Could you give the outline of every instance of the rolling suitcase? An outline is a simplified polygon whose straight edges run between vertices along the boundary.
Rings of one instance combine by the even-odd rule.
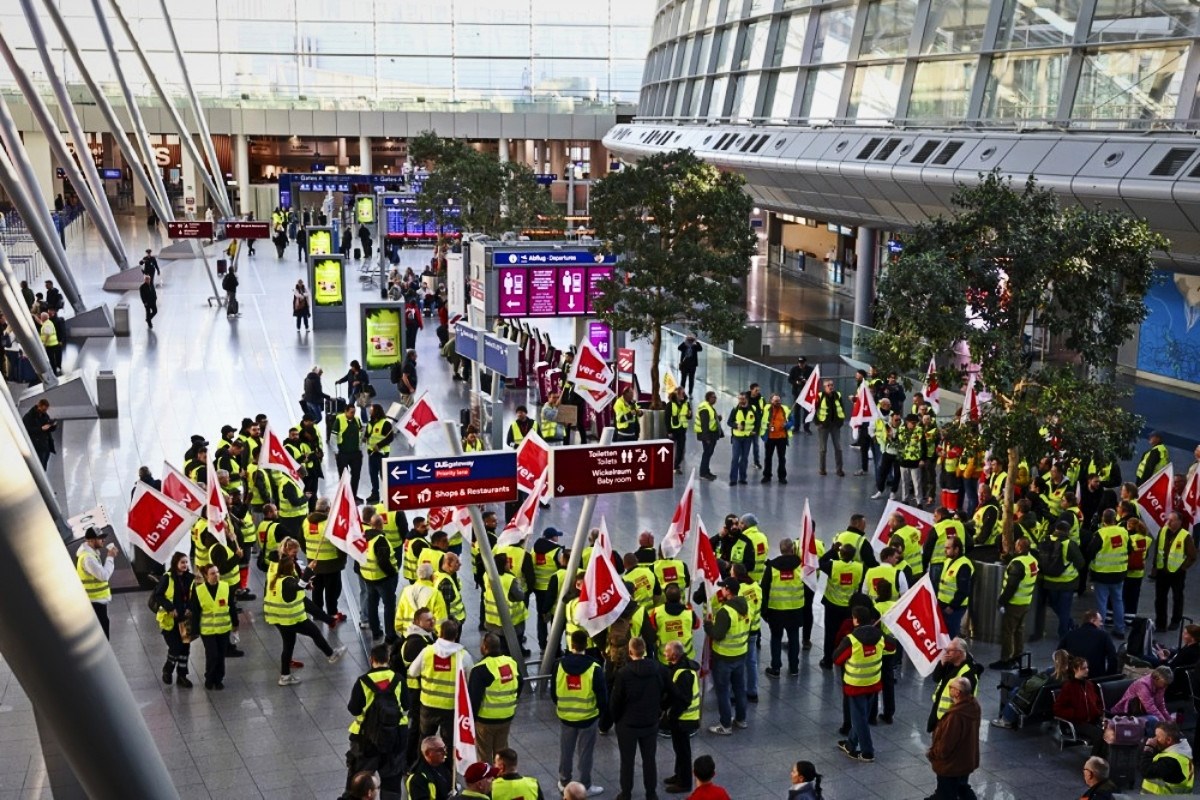
[[[238,315],[240,312],[240,305],[235,296],[229,299],[227,306],[227,315],[232,316]]]
[[[1152,620],[1144,617],[1135,617],[1129,627],[1125,650],[1129,655],[1141,659],[1145,659],[1146,654],[1152,650],[1155,626]]]
[[[354,260],[361,260],[362,256],[362,252],[361,249],[357,247],[353,249],[353,256]]]
[[[228,263],[226,259],[222,258],[217,260],[217,275],[225,275],[228,267]]]

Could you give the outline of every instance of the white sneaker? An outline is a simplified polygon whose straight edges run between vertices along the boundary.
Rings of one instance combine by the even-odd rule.
[[[284,686],[295,685],[301,683],[301,679],[295,675],[290,674],[281,676],[278,681],[278,686]]]
[[[587,788],[586,793],[588,797],[598,796],[604,793],[604,787],[595,785],[594,785]]]
[[[713,734],[724,736],[729,736],[733,734],[733,730],[731,728],[727,728],[720,724],[708,727],[708,731]]]
[[[566,784],[562,780],[558,780],[557,785],[558,791],[561,793],[565,793],[566,789]]]
[[[233,631],[230,635],[230,643],[235,646],[240,644],[240,636],[237,631]]]
[[[744,721],[735,720],[733,724],[735,729],[748,729],[748,722]]]
[[[869,497],[871,498],[869,499],[879,499],[883,497],[883,493],[881,491],[877,491]]]
[[[335,651],[328,657],[328,663],[332,664],[337,662],[344,656],[347,651],[347,646],[341,646],[333,650]]]

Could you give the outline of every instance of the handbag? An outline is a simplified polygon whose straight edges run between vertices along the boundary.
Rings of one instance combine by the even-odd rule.
[[[177,628],[181,642],[185,644],[190,644],[195,638],[192,628],[187,621],[181,621],[177,623]]]

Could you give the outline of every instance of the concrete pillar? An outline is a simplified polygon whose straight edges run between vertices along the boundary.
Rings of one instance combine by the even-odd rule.
[[[498,156],[500,163],[507,163],[509,160],[509,139],[502,137],[498,139]]]
[[[23,131],[22,136],[22,141],[34,170],[38,185],[35,189],[38,193],[37,197],[43,201],[47,207],[52,208],[55,195],[61,191],[60,182],[56,177],[55,164],[47,137],[41,130],[36,131]],[[78,187],[77,191],[85,191],[87,187]]]
[[[233,158],[234,162],[234,176],[238,191],[238,208],[239,214],[244,215],[249,213],[253,210],[250,193],[248,138],[244,133],[235,135]]]
[[[205,210],[208,206],[213,205],[215,214],[215,201],[210,198],[198,196],[197,191],[199,184],[197,177],[197,166],[191,157],[186,147],[181,147],[180,171],[182,184],[182,193],[185,215],[193,215],[197,218],[203,218]]]
[[[856,248],[857,262],[854,301],[854,324],[864,326],[870,326],[872,322],[870,309],[874,296],[874,279],[877,251],[877,231],[873,228],[859,225],[857,235]]]
[[[338,137],[336,140],[336,163],[339,172],[345,172],[349,164],[347,153],[346,137]]]
[[[373,173],[373,164],[371,146],[371,137],[359,135],[359,155],[360,173],[366,175]]]
[[[542,172],[541,165],[536,162],[535,155],[535,140],[526,139],[524,142],[524,160],[525,164],[531,167],[534,172]]]

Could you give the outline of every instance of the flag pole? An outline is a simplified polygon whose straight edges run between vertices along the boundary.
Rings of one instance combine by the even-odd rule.
[[[515,656],[522,653],[521,647],[510,612],[507,596],[499,590],[502,585],[491,547],[486,534],[480,507],[475,504],[467,504],[468,511],[471,516],[475,539],[478,544],[482,561],[487,572],[487,578],[494,588],[494,596],[510,655],[514,656],[520,673],[523,678],[526,671],[524,660]],[[458,423],[451,421],[443,421],[442,425],[448,441],[451,454],[457,457],[463,455],[462,445],[457,432]]]
[[[543,654],[539,677],[551,675],[554,662],[565,623],[565,612],[567,593],[574,588],[576,576],[581,564],[583,547],[594,512],[597,498],[596,493],[585,496],[566,568],[566,578],[560,587],[553,620],[547,640],[547,648]],[[614,427],[604,427],[599,442],[600,446],[606,446],[612,443],[615,431]]]

